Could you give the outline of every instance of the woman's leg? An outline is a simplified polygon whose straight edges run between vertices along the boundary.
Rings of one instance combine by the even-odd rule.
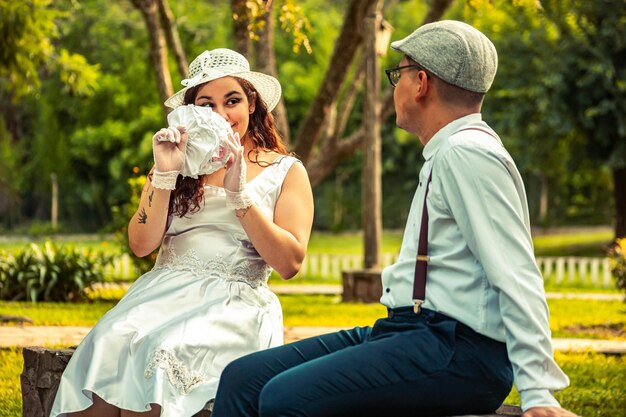
[[[159,405],[155,404],[151,404],[152,408],[150,411],[142,412],[137,412],[125,410],[121,410],[121,417],[159,417],[161,412],[161,408]]]
[[[92,397],[93,401],[93,405],[84,410],[73,413],[68,413],[68,417],[159,417],[162,408],[156,404],[152,404],[152,408],[150,411],[142,412],[137,412],[125,410],[122,410],[106,402],[94,393]]]
[[[106,402],[98,396],[96,394],[92,394],[93,404],[86,409],[78,412],[72,413],[67,413],[68,417],[120,417],[120,409]]]

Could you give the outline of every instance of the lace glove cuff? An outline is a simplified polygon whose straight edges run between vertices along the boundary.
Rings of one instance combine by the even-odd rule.
[[[233,192],[225,189],[226,195],[226,203],[227,207],[235,210],[248,208],[253,205],[253,201],[247,193],[245,189],[237,192]]]
[[[174,171],[160,172],[155,169],[153,173],[152,180],[152,186],[155,188],[169,190],[174,190],[176,187],[176,181],[180,171]]]

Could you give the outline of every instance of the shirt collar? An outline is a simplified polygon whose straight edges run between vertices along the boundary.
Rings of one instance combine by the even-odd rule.
[[[470,124],[477,123],[482,121],[482,117],[480,113],[474,113],[462,117],[449,123],[438,131],[428,142],[423,149],[423,156],[427,161],[435,155],[445,140],[461,127]]]

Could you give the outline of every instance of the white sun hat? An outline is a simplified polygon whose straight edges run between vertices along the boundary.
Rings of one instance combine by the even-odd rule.
[[[224,48],[220,48],[209,51],[205,51],[192,61],[189,68],[189,78],[182,80],[181,84],[185,87],[176,93],[165,101],[165,105],[171,108],[175,108],[184,104],[184,97],[185,93],[188,89],[206,82],[227,76],[234,76],[248,81],[253,85],[266,105],[268,111],[272,111],[279,101],[281,94],[281,88],[280,84],[276,78],[262,73],[250,71],[249,63],[244,56],[235,51]]]

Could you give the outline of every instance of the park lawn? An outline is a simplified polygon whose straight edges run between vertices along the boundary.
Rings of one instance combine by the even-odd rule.
[[[23,359],[21,353],[21,349],[15,348],[8,349],[0,349],[0,417],[22,417],[22,404],[20,378],[23,366]]]
[[[533,237],[536,256],[605,256],[604,249],[612,240],[613,232],[608,229],[596,231],[543,235]],[[333,233],[313,230],[307,249],[309,253],[342,254],[363,254],[363,234],[359,232],[351,232]],[[80,238],[74,239],[70,236],[60,236],[52,239],[60,245],[72,245],[76,247],[111,253],[118,253],[120,249],[119,244],[114,237],[108,235],[99,239],[86,239]],[[401,230],[383,230],[380,252],[394,254],[398,253],[401,245],[403,233]],[[44,242],[46,238],[36,238],[32,239],[10,240],[0,241],[0,251],[15,252],[26,248],[31,242],[39,244]]]
[[[554,337],[617,339],[626,339],[626,304],[618,300],[549,299],[551,329]],[[370,325],[377,319],[386,315],[386,309],[378,303],[369,304],[357,303],[341,303],[341,296],[313,295],[279,295],[283,310],[285,326],[329,326],[348,327]],[[93,326],[101,316],[114,306],[114,301],[87,303],[60,303],[0,302],[0,314],[26,316],[33,320],[35,325]]]
[[[76,238],[60,236],[61,237],[24,239],[14,239],[0,241],[0,251],[5,251],[11,253],[19,252],[26,249],[32,244],[42,245],[49,240],[60,246],[70,246],[82,249],[87,251],[94,252],[113,253],[111,254],[119,253],[120,247],[113,237],[109,238],[104,236],[100,239],[84,238],[76,237]]]
[[[606,256],[606,248],[613,240],[614,234],[612,230],[606,230],[602,231],[596,231],[560,234],[553,234],[536,236],[532,237],[536,256],[581,256],[602,257]]]
[[[571,353],[555,352],[555,359],[570,379],[570,387],[562,391],[556,392],[555,396],[562,406],[582,416],[589,417],[611,417],[623,416],[626,409],[626,390],[623,383],[626,372],[626,355],[609,355],[590,353]],[[519,405],[519,395],[515,387],[504,403]]]
[[[566,374],[570,377],[571,385],[568,389],[556,393],[556,397],[562,405],[578,414],[587,417],[621,416],[626,408],[626,397],[623,382],[626,371],[626,356],[608,356],[600,354],[586,353],[563,353],[557,352],[555,358]],[[19,376],[22,371],[23,361],[20,349],[1,349],[0,354],[0,408],[0,417],[20,417],[22,413],[21,393]],[[514,388],[505,402],[511,404],[519,404],[519,396]]]

